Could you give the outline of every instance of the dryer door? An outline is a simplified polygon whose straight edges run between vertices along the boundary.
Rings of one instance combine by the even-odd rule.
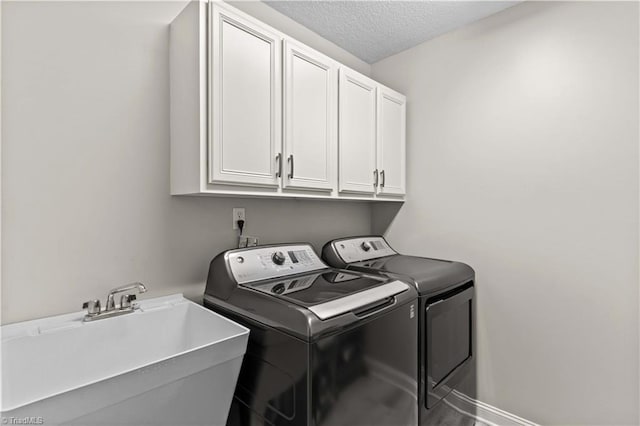
[[[426,334],[425,362],[426,366],[426,394],[425,402],[427,410],[431,408],[454,388],[473,358],[473,300],[474,288],[472,282],[427,301],[426,308],[426,325],[424,329]]]

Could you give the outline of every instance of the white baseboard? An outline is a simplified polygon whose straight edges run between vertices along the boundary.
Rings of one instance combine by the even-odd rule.
[[[464,394],[454,390],[443,400],[445,403],[455,410],[465,415],[476,419],[476,426],[540,426],[535,423],[485,403],[472,398]]]

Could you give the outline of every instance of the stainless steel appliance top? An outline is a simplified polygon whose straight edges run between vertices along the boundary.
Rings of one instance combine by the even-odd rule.
[[[323,248],[322,253],[323,260],[332,267],[345,268],[354,271],[382,274],[386,276],[407,281],[414,284],[420,295],[430,295],[474,279],[475,273],[471,267],[461,262],[398,254],[382,236],[360,236],[329,241]]]
[[[296,244],[282,244],[229,250],[218,255],[211,262],[205,293],[205,304],[235,312],[265,324],[269,324],[300,336],[313,337],[357,322],[370,314],[388,310],[415,297],[416,293],[410,285],[402,281],[373,274],[329,268],[316,254],[310,244],[300,243]]]

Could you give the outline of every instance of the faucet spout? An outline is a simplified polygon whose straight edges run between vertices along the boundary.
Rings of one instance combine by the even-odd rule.
[[[141,282],[135,282],[130,284],[116,288],[112,289],[109,293],[107,298],[106,307],[106,311],[110,311],[115,309],[115,296],[116,294],[135,290],[139,293],[143,293],[147,291],[146,287]]]

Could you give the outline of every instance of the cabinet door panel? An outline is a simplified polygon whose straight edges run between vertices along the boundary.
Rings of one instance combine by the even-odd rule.
[[[380,184],[378,188],[378,194],[405,195],[405,178],[406,174],[405,167],[406,157],[405,148],[406,144],[405,135],[406,121],[405,123],[406,101],[405,96],[383,87],[378,87],[378,168],[380,172]]]
[[[280,150],[280,37],[273,33],[229,11],[213,5],[211,40],[212,49],[211,90],[211,119],[209,155],[209,179],[211,183],[223,183],[277,186],[278,182],[275,159]]]
[[[284,156],[283,187],[326,190],[333,190],[335,179],[336,152],[337,136],[336,131],[337,109],[337,70],[334,62],[327,57],[295,43],[285,40],[284,45],[285,64],[284,77]]]
[[[339,188],[341,192],[374,193],[374,172],[376,165],[376,84],[371,80],[354,72],[341,68],[340,73],[339,100]]]

